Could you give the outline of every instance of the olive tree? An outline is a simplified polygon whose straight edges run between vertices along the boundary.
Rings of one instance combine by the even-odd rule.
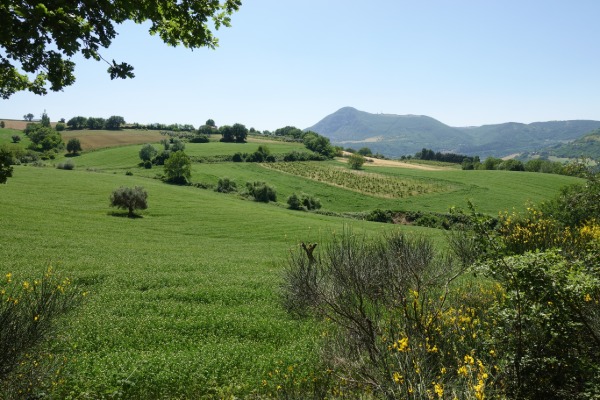
[[[128,211],[128,217],[132,218],[135,217],[135,210],[144,210],[148,208],[147,199],[148,195],[144,188],[136,185],[134,188],[126,187],[120,187],[112,192],[110,199],[110,206],[119,208],[120,209],[124,209]]]

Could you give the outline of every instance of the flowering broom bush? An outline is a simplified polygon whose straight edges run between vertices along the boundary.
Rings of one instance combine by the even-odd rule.
[[[74,307],[79,301],[81,296],[72,286],[71,281],[58,275],[49,267],[41,278],[30,280],[17,281],[11,272],[6,273],[3,280],[0,284],[0,384],[4,386],[8,382],[13,382],[10,386],[14,386],[15,379],[22,382],[22,378],[10,376],[28,359],[35,358],[36,346],[49,337],[53,331],[57,318]],[[27,397],[22,393],[22,397]]]

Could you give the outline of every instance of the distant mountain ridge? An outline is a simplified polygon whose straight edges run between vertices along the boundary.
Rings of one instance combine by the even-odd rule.
[[[344,107],[306,129],[314,131],[331,139],[334,144],[355,148],[368,147],[374,152],[378,152],[390,157],[413,154],[425,147],[435,151],[450,152],[472,155],[503,157],[510,154],[536,150],[541,148],[570,142],[595,129],[600,128],[600,121],[580,120],[540,122],[525,124],[513,122],[475,127],[451,127],[431,117],[418,115],[372,114],[349,107]]]

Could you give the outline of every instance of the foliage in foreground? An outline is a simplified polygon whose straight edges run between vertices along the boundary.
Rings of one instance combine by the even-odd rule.
[[[78,304],[81,296],[72,286],[71,281],[58,275],[49,267],[41,278],[17,282],[11,273],[6,273],[0,286],[0,383],[2,392],[6,395],[18,398],[24,398],[32,394],[27,391],[38,385],[35,374],[43,374],[48,371],[29,370],[22,374],[22,366],[27,365],[31,359],[35,367],[39,365],[35,358],[39,357],[37,346],[51,336],[58,317],[70,310]]]
[[[289,311],[300,316],[315,315],[329,321],[323,358],[337,379],[337,385],[332,388],[333,394],[350,393],[372,393],[377,397],[418,399],[448,396],[475,398],[495,392],[497,371],[495,353],[484,339],[486,334],[481,323],[491,302],[502,293],[495,287],[475,286],[461,289],[453,283],[461,274],[465,266],[447,256],[436,252],[431,241],[424,238],[410,238],[398,232],[370,242],[348,231],[337,237],[314,259],[301,249],[291,254],[284,278],[283,295],[284,304]]]
[[[586,399],[600,397],[600,229],[596,207],[585,206],[599,195],[593,175],[586,185],[563,191],[557,200],[543,205],[548,211],[555,210],[556,219],[532,206],[523,214],[501,215],[497,227],[473,213],[471,230],[467,225],[448,236],[452,255],[439,254],[429,240],[407,237],[398,233],[369,242],[348,232],[336,237],[316,256],[304,246],[291,254],[284,275],[283,304],[293,315],[318,317],[326,323],[322,359],[336,379],[328,387],[329,394],[411,399],[437,398]],[[310,395],[300,387],[281,384],[282,388],[294,396]]]

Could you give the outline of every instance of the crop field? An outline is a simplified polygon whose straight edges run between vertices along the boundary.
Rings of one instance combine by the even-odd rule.
[[[158,131],[120,130],[122,131],[99,130],[90,131],[86,130],[80,131],[75,130],[73,131],[65,131],[61,134],[65,142],[74,137],[80,140],[82,148],[87,151],[103,148],[121,146],[135,144],[140,144],[157,142],[164,138]]]
[[[401,179],[397,177],[347,169],[342,167],[334,167],[314,162],[281,162],[277,163],[263,164],[264,167],[297,176],[324,183],[376,197],[391,198],[402,198],[416,196],[424,194],[445,192],[453,190],[453,186],[437,181],[428,181],[420,179],[408,178]]]
[[[244,199],[238,194],[222,194],[190,186],[167,185],[155,177],[163,173],[162,167],[139,168],[141,143],[151,142],[148,136],[136,144],[118,145],[114,136],[106,135],[103,148],[72,157],[76,169],[70,171],[54,168],[62,156],[41,167],[15,165],[12,179],[0,187],[0,278],[10,272],[16,282],[41,276],[48,266],[70,278],[80,290],[88,293],[78,307],[60,320],[55,337],[43,345],[42,352],[61,362],[61,367],[44,388],[51,398],[85,399],[90,398],[249,398],[265,396],[279,371],[294,371],[295,378],[311,379],[321,344],[322,327],[314,321],[293,318],[285,312],[279,300],[283,266],[288,256],[302,241],[319,243],[318,250],[334,234],[350,227],[357,235],[378,236],[395,229],[444,241],[444,233],[440,230],[345,219],[287,209],[286,198],[293,193],[308,193],[322,199],[323,209],[337,212],[381,209],[447,211],[450,206],[465,206],[467,200],[473,200],[481,211],[493,214],[506,209],[523,209],[527,200],[538,201],[552,197],[561,186],[578,181],[565,176],[499,171],[426,171],[388,167],[369,167],[357,174],[338,161],[290,164],[220,163],[195,163],[192,168],[192,183],[216,184],[219,178],[230,177],[242,188],[247,181],[264,181],[277,187],[277,203],[264,204]],[[133,220],[109,207],[109,195],[116,187],[142,185],[148,192],[149,207]],[[214,143],[198,144],[186,143],[186,154],[200,156],[255,152],[262,140],[245,144]],[[423,193],[396,197],[393,182],[405,182],[422,187]],[[302,149],[299,144],[276,142],[266,143],[273,154]],[[0,144],[6,143],[14,131],[0,128]],[[45,363],[28,359],[32,371]],[[353,188],[342,180],[356,180]],[[359,188],[371,184],[369,191]]]

